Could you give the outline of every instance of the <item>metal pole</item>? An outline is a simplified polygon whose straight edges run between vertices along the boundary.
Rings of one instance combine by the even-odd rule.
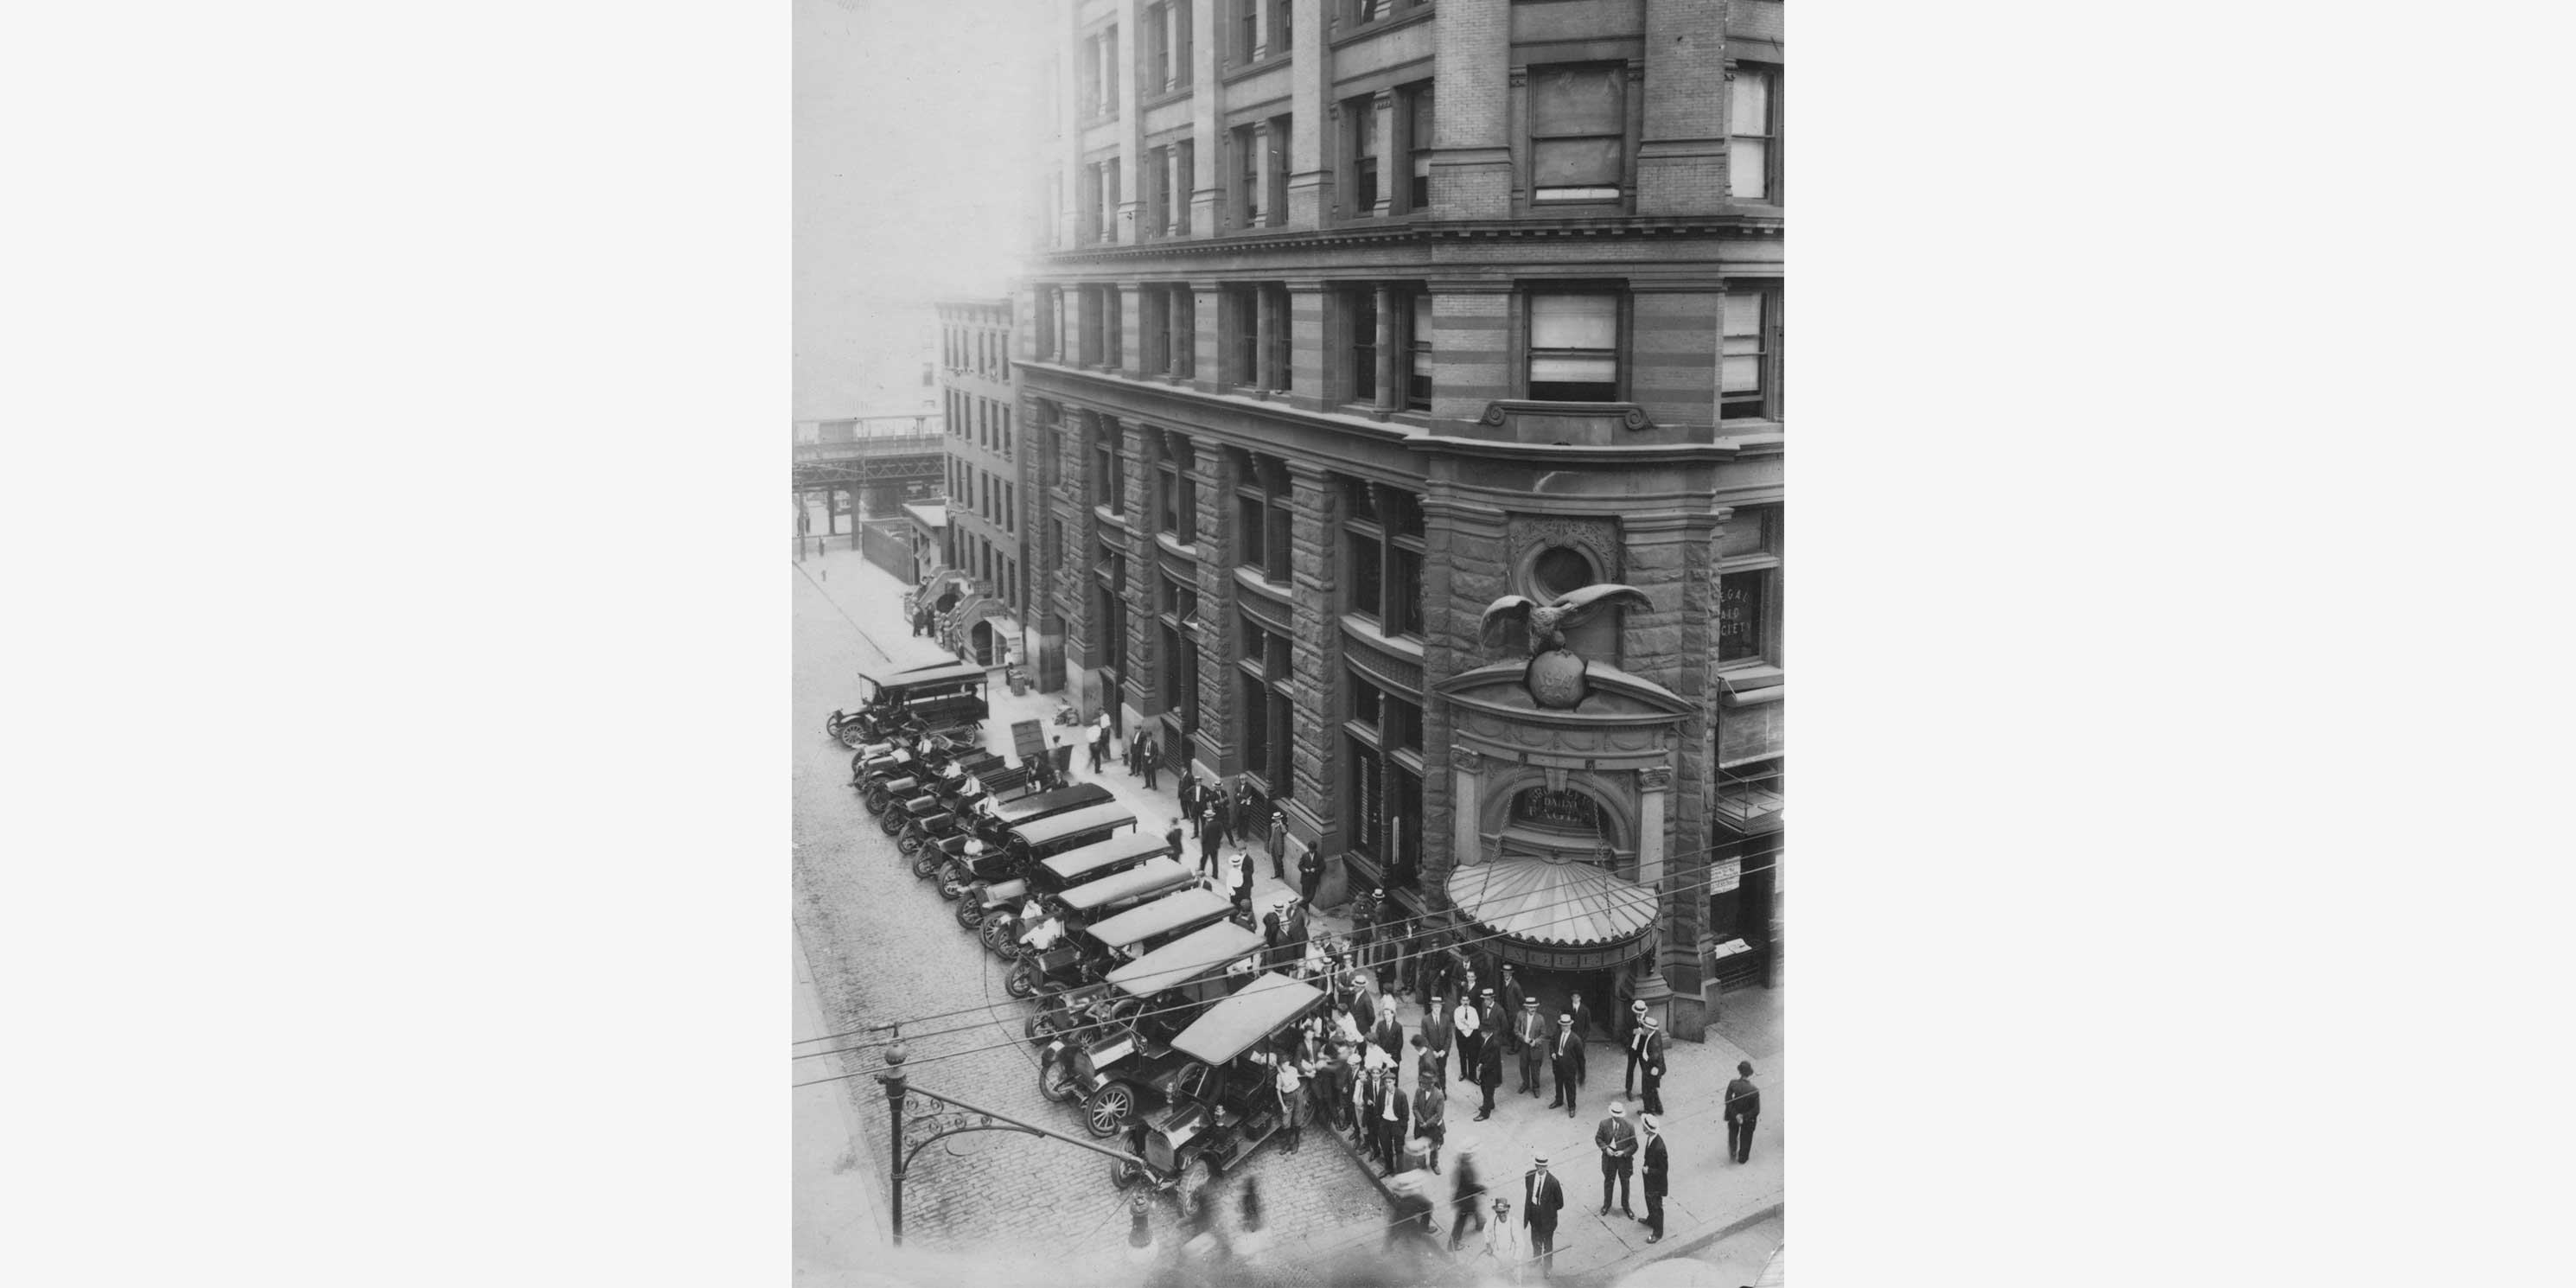
[[[905,1176],[904,1121],[904,1104],[907,1080],[902,1065],[908,1054],[898,1040],[885,1054],[888,1072],[882,1077],[890,1110],[891,1132],[891,1233],[893,1245],[900,1246],[903,1241],[903,1192]]]

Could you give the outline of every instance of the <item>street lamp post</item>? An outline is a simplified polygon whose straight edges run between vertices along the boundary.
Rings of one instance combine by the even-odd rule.
[[[881,1077],[890,1109],[892,1167],[891,1176],[891,1233],[893,1245],[900,1246],[903,1241],[903,1183],[906,1164],[904,1145],[904,1108],[908,1079],[902,1067],[908,1053],[898,1040],[884,1053],[888,1069]]]

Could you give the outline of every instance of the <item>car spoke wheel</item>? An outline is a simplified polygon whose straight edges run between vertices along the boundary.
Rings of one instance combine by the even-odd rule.
[[[1014,967],[1005,979],[1006,992],[1014,998],[1025,999],[1035,994],[1037,982],[1036,971],[1032,963],[1022,962]]]
[[[1116,1135],[1125,1125],[1134,1105],[1132,1089],[1113,1082],[1094,1093],[1084,1105],[1084,1120],[1086,1128],[1093,1137],[1103,1139]]]
[[[926,878],[937,872],[944,862],[946,855],[937,849],[926,845],[917,833],[906,832],[906,839],[912,840],[912,849],[906,852],[913,855],[911,867],[915,876]]]
[[[863,730],[854,722],[847,722],[834,732],[835,737],[845,748],[856,751],[866,740]]]
[[[906,855],[918,857],[923,845],[922,837],[915,830],[907,829],[898,835],[897,842],[899,852]],[[918,864],[916,870],[918,874]]]
[[[1045,1099],[1054,1103],[1064,1103],[1073,1097],[1075,1090],[1070,1071],[1065,1061],[1055,1060],[1042,1064],[1039,1074],[1039,1090]]]
[[[943,900],[957,901],[963,893],[964,885],[953,876],[940,879],[939,891]]]
[[[1122,1190],[1131,1188],[1144,1180],[1142,1169],[1134,1162],[1124,1159],[1112,1160],[1110,1167],[1110,1178],[1115,1187]]]
[[[1014,937],[1013,917],[1002,915],[991,915],[984,920],[979,929],[979,938],[989,950],[1006,957],[1010,955],[1008,950]]]
[[[882,832],[890,837],[899,833],[909,821],[908,817],[897,811],[889,809],[881,817],[879,823]]]
[[[976,930],[983,919],[983,909],[974,901],[961,898],[954,914],[955,919],[961,927],[970,930]]]

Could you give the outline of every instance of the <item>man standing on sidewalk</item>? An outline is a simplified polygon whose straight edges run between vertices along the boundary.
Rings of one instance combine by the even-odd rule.
[[[1649,1244],[1659,1242],[1664,1232],[1663,1199],[1668,1189],[1668,1155],[1666,1145],[1658,1130],[1656,1115],[1646,1114],[1640,1119],[1645,1141],[1641,1151],[1642,1163],[1642,1178],[1647,1211],[1644,1221],[1650,1228]]]
[[[1463,995],[1451,1016],[1452,1027],[1460,1062],[1461,1078],[1473,1084],[1477,1076],[1480,1023],[1472,998]]]
[[[1609,1106],[1609,1115],[1596,1128],[1596,1146],[1601,1153],[1603,1184],[1603,1201],[1599,1214],[1606,1216],[1612,1211],[1611,1197],[1615,1178],[1619,1211],[1631,1216],[1630,1184],[1637,1148],[1636,1130],[1626,1121],[1624,1105],[1615,1099]]]
[[[1741,1061],[1738,1066],[1739,1076],[1730,1082],[1725,1092],[1724,1115],[1727,1124],[1729,1156],[1738,1164],[1747,1162],[1760,1107],[1759,1091],[1751,1081],[1753,1067],[1749,1061]]]
[[[1473,1162],[1473,1142],[1462,1139],[1456,1153],[1453,1198],[1456,1214],[1449,1240],[1449,1249],[1453,1252],[1459,1250],[1470,1219],[1481,1232],[1486,1228],[1485,1216],[1480,1205],[1485,1193]]]
[[[1200,832],[1201,856],[1199,869],[1202,875],[1212,877],[1216,872],[1219,847],[1219,841],[1213,831],[1203,828]]]
[[[1182,853],[1182,828],[1180,819],[1174,818],[1165,834],[1169,857],[1176,863],[1180,860]]]
[[[1551,1274],[1558,1213],[1564,1204],[1561,1183],[1548,1170],[1548,1157],[1538,1153],[1533,1160],[1533,1168],[1525,1176],[1524,1222],[1530,1232],[1529,1253],[1539,1259],[1539,1269],[1542,1276]]]
[[[1445,1135],[1445,1094],[1442,1078],[1419,1078],[1413,1100],[1413,1129],[1426,1143],[1427,1168],[1434,1174],[1439,1174],[1439,1154]]]
[[[1506,1015],[1517,1016],[1524,1009],[1524,1003],[1530,999],[1515,976],[1512,965],[1506,963],[1501,967],[1500,998]],[[1525,1044],[1516,1040],[1512,1048],[1517,1054]]]
[[[1310,847],[1305,847],[1300,843],[1301,853],[1298,864],[1301,898],[1307,906],[1313,906],[1318,893],[1325,866],[1318,852]]]
[[[1426,1057],[1437,1064],[1432,1078],[1445,1087],[1453,1020],[1443,1005],[1443,998],[1435,993],[1428,999],[1419,1036],[1424,1047]]]
[[[1563,1107],[1568,1117],[1576,1117],[1576,1102],[1578,1094],[1578,1081],[1575,1069],[1576,1053],[1579,1048],[1571,1013],[1560,1014],[1559,1024],[1552,1037],[1550,1068],[1555,1094],[1549,1108]]]
[[[1660,1019],[1650,1016],[1645,1019],[1640,1042],[1641,1062],[1640,1066],[1643,1076],[1643,1107],[1646,1112],[1660,1114],[1665,1111],[1659,1095],[1660,1081],[1666,1070],[1666,1040],[1660,1029]]]
[[[1284,884],[1287,880],[1284,864],[1287,832],[1284,812],[1274,809],[1270,816],[1265,841],[1273,862],[1274,879]]]
[[[1545,1024],[1538,1010],[1536,998],[1524,998],[1521,1010],[1513,1021],[1514,1048],[1519,1054],[1520,1090],[1533,1097],[1539,1093],[1539,1071],[1546,1044]]]
[[[1156,773],[1162,750],[1158,740],[1149,732],[1141,741],[1136,752],[1145,790],[1153,790],[1157,788]]]
[[[1197,825],[1198,786],[1193,765],[1186,765],[1177,783],[1178,796],[1183,816],[1189,820],[1194,832]]]
[[[1477,1121],[1483,1121],[1491,1117],[1494,1110],[1494,1098],[1502,1080],[1502,1047],[1500,1041],[1489,1040],[1479,1041],[1476,1059],[1477,1081],[1483,1093],[1481,1111],[1475,1116]]]
[[[1648,1010],[1647,1003],[1640,999],[1633,1002],[1626,1032],[1624,1036],[1627,1053],[1626,1073],[1623,1079],[1623,1093],[1633,1095],[1637,1073],[1642,1060],[1643,1036]]]

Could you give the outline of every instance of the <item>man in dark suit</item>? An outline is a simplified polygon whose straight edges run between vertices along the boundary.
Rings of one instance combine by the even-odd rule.
[[[1576,1064],[1579,1047],[1571,1013],[1560,1014],[1559,1023],[1551,1038],[1550,1055],[1550,1068],[1555,1094],[1549,1108],[1563,1107],[1568,1117],[1576,1116],[1576,1103],[1579,1087]]]
[[[1199,788],[1193,767],[1185,766],[1177,784],[1177,793],[1183,816],[1188,819],[1195,836],[1199,814]]]
[[[1580,1089],[1588,1075],[1585,1051],[1588,1041],[1591,1018],[1581,991],[1577,989],[1571,992],[1566,1013],[1571,1015],[1574,1034],[1573,1052],[1576,1090]]]
[[[1649,1244],[1659,1242],[1664,1232],[1663,1199],[1668,1189],[1668,1155],[1666,1145],[1658,1130],[1656,1115],[1642,1115],[1640,1124],[1644,1138],[1641,1154],[1642,1164],[1641,1168],[1647,1215],[1643,1220],[1650,1228]]]
[[[1511,1017],[1501,1009],[1494,989],[1488,987],[1482,990],[1478,1008],[1479,1018],[1479,1047],[1492,1046],[1499,1052],[1507,1047]]]
[[[1513,1048],[1519,1055],[1520,1091],[1534,1097],[1539,1091],[1539,1072],[1546,1047],[1546,1025],[1538,1010],[1536,998],[1525,998],[1512,1024]]]
[[[1158,739],[1149,733],[1137,742],[1136,755],[1145,790],[1154,790],[1157,786],[1156,777],[1162,749]]]
[[[1400,1060],[1403,1048],[1403,1028],[1397,1018],[1394,1001],[1390,998],[1382,1000],[1370,1031],[1370,1040],[1387,1054],[1391,1062]]]
[[[1487,1040],[1478,1043],[1477,1058],[1477,1082],[1483,1094],[1481,1111],[1475,1116],[1478,1122],[1490,1117],[1494,1110],[1494,1096],[1502,1081],[1502,1047],[1500,1042]]]
[[[1383,1076],[1379,1070],[1370,1069],[1361,1074],[1353,1125],[1364,1158],[1375,1159],[1380,1153],[1380,1134],[1378,1108],[1381,1101]]]
[[[1378,998],[1370,991],[1363,988],[1352,991],[1350,1007],[1355,1023],[1365,1037],[1374,1031],[1379,1007]]]
[[[1633,1002],[1625,1031],[1621,1035],[1627,1051],[1626,1073],[1623,1079],[1623,1094],[1634,1094],[1636,1077],[1642,1058],[1641,1035],[1648,1012],[1647,1003],[1640,999]]]
[[[1182,827],[1179,819],[1174,819],[1165,834],[1169,857],[1176,863],[1180,860],[1182,853]]]
[[[1635,1129],[1626,1121],[1624,1104],[1615,1100],[1609,1105],[1609,1115],[1596,1128],[1596,1146],[1601,1155],[1604,1196],[1600,1214],[1606,1216],[1612,1209],[1611,1199],[1615,1180],[1619,1211],[1631,1216],[1630,1185],[1638,1145]]]
[[[1485,1218],[1481,1204],[1485,1191],[1473,1162],[1472,1142],[1462,1140],[1456,1156],[1453,1180],[1453,1202],[1456,1213],[1449,1240],[1449,1247],[1452,1252],[1458,1251],[1471,1218],[1479,1232],[1485,1228]]]
[[[1429,998],[1419,1035],[1428,1058],[1437,1063],[1433,1076],[1445,1086],[1453,1023],[1440,995],[1434,994]]]
[[[1665,1111],[1659,1095],[1660,1080],[1666,1071],[1666,1042],[1657,1017],[1648,1016],[1640,1033],[1639,1048],[1643,1086],[1642,1095],[1644,1112],[1660,1114]]]
[[[1278,969],[1286,963],[1284,948],[1286,932],[1280,907],[1275,906],[1264,913],[1261,923],[1265,949],[1263,957],[1264,969]]]
[[[1324,864],[1318,852],[1310,847],[1305,847],[1299,859],[1298,869],[1302,901],[1311,906],[1316,898],[1324,872]]]
[[[1213,831],[1203,827],[1200,832],[1201,852],[1199,871],[1202,876],[1214,877],[1218,869],[1219,838]]]
[[[1751,1081],[1753,1068],[1749,1061],[1741,1061],[1738,1066],[1739,1076],[1729,1083],[1725,1093],[1724,1114],[1728,1129],[1728,1155],[1737,1163],[1748,1163],[1751,1144],[1760,1109],[1759,1091]]]
[[[1525,1176],[1523,1221],[1530,1233],[1529,1253],[1538,1259],[1542,1276],[1551,1274],[1558,1213],[1564,1204],[1561,1182],[1548,1171],[1548,1158],[1542,1153],[1533,1159],[1533,1167]]]
[[[1245,845],[1249,845],[1253,835],[1255,799],[1246,781],[1239,776],[1234,783],[1230,831]]]
[[[1374,1110],[1378,1123],[1377,1157],[1389,1176],[1402,1170],[1401,1157],[1403,1146],[1409,1135],[1410,1107],[1408,1098],[1401,1087],[1397,1069],[1389,1069],[1383,1072]]]
[[[1525,1002],[1532,1000],[1527,995],[1516,977],[1512,966],[1507,963],[1502,967],[1499,988],[1499,998],[1506,1017],[1517,1017],[1523,1012]],[[1516,1024],[1511,1049],[1516,1054],[1520,1053],[1526,1044],[1521,1038]]]
[[[1412,1102],[1413,1130],[1427,1142],[1427,1169],[1436,1174],[1440,1172],[1439,1155],[1445,1136],[1445,1094],[1443,1080],[1436,1077],[1418,1079]]]

